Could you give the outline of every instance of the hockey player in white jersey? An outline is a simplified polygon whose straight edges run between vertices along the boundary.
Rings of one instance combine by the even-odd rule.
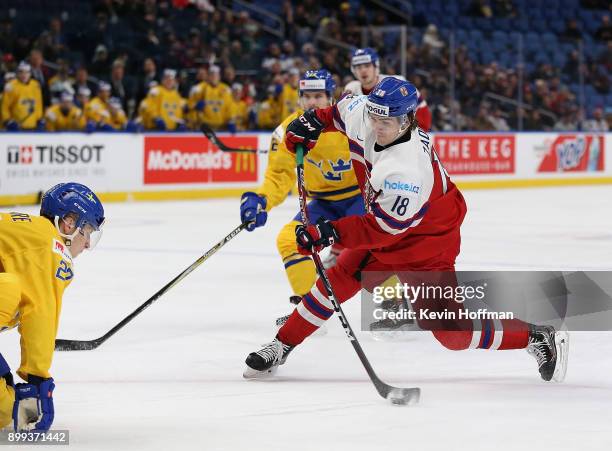
[[[402,80],[406,79],[400,75],[380,74],[380,59],[376,50],[369,48],[356,49],[351,56],[351,70],[356,79],[348,83],[345,87],[344,91],[356,95],[368,95],[377,84],[385,78],[391,76]],[[416,118],[420,128],[426,131],[430,131],[431,127],[432,115],[427,103],[418,90],[416,90],[418,101],[416,111]]]
[[[294,153],[296,144],[303,144],[307,150],[315,146],[321,132],[339,130],[348,136],[351,157],[368,213],[360,216],[348,216],[332,221],[321,218],[314,225],[296,227],[296,241],[300,252],[308,256],[338,242],[345,248],[334,267],[326,272],[337,300],[342,303],[353,297],[364,287],[369,291],[382,280],[364,282],[364,275],[387,278],[389,273],[397,274],[403,283],[411,283],[414,274],[443,272],[445,285],[456,284],[455,260],[460,250],[460,227],[467,210],[463,197],[446,172],[436,153],[429,135],[415,125],[415,111],[418,101],[415,87],[409,82],[389,77],[379,83],[368,96],[346,96],[336,104],[326,108],[307,111],[287,126],[285,136],[286,148]],[[567,333],[555,330],[552,326],[539,326],[516,319],[477,320],[463,319],[458,314],[455,320],[447,320],[437,325],[418,320],[422,329],[429,330],[445,348],[458,351],[472,348],[492,350],[525,349],[535,357],[542,380],[562,381],[565,375],[569,343]],[[244,376],[248,378],[259,377],[271,372],[286,360],[290,352],[321,326],[333,315],[334,309],[320,278],[309,293],[305,295],[271,343],[247,356]],[[415,311],[432,307],[431,300],[418,298],[413,305]],[[458,311],[462,308],[459,302],[451,301],[437,306]]]

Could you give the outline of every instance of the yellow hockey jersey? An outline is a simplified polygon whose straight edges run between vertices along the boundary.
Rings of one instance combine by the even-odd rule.
[[[242,131],[247,129],[248,123],[248,114],[249,112],[247,103],[243,100],[235,101],[237,100],[232,99],[231,107],[230,112],[230,120],[234,121],[237,129]]]
[[[43,111],[42,94],[39,82],[31,78],[26,85],[17,79],[13,79],[6,84],[2,98],[1,112],[2,122],[12,120],[16,121],[22,129],[35,129],[38,121],[43,117]]]
[[[261,103],[259,109],[257,117],[257,121],[259,129],[272,129],[277,126],[281,119],[280,112],[282,105],[280,97],[276,98],[269,96],[266,100]]]
[[[17,372],[26,381],[28,374],[48,378],[53,355],[64,290],[71,282],[74,275],[72,258],[69,250],[53,224],[47,218],[20,213],[0,213],[0,271],[18,276],[21,282],[21,298],[14,319],[9,327],[18,325],[21,338],[21,364]]]
[[[147,95],[140,103],[138,109],[138,121],[142,124],[145,129],[150,130],[155,129],[154,118],[153,114],[154,112],[154,105],[153,98]]]
[[[298,100],[298,90],[290,85],[286,83],[283,87],[281,94],[281,117],[285,118],[299,109]]]
[[[204,92],[205,107],[203,112],[197,114],[198,118],[215,129],[224,128],[230,120],[231,114],[231,106],[233,102],[230,89],[225,83],[221,82],[215,86],[208,85]]]
[[[305,182],[305,187],[310,198],[323,199],[332,201],[345,199],[359,194],[360,192],[356,176],[352,167],[349,151],[348,139],[341,132],[330,132],[321,134],[315,147],[309,151],[305,158],[304,170]],[[267,197],[267,211],[282,203],[296,182],[296,166],[295,157],[286,147],[284,143],[284,133],[288,124],[303,112],[300,110],[287,117],[274,131],[272,135],[269,159],[262,186],[256,192]]]
[[[50,131],[82,130],[85,126],[85,118],[81,109],[73,105],[65,116],[62,112],[59,104],[55,104],[47,108],[45,115],[46,129]]]
[[[203,81],[191,87],[189,94],[187,103],[189,112],[188,117],[190,123],[193,128],[197,128],[201,124],[202,120],[202,112],[196,110],[196,104],[200,101],[205,101],[205,97],[206,89],[209,85],[207,82]]]
[[[150,90],[148,95],[151,99],[151,110],[153,119],[157,118],[161,118],[164,122],[167,130],[175,130],[179,124],[184,123],[184,118],[183,109],[186,103],[185,99],[182,97],[176,89],[170,90],[161,85],[155,87]]]
[[[85,106],[85,117],[87,121],[92,121],[96,123],[108,123],[110,116],[110,110],[108,104],[98,97],[93,97]]]

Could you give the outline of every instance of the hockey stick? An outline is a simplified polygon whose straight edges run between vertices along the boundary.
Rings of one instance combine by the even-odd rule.
[[[56,339],[55,344],[55,350],[60,351],[69,351],[92,350],[98,347],[122,328],[169,290],[177,284],[215,253],[239,233],[246,228],[248,223],[242,223],[209,250],[173,279],[164,286],[145,302],[137,308],[106,333],[102,336],[96,339],[83,341],[79,340]]]
[[[333,292],[331,284],[322,263],[318,253],[314,252],[312,256],[318,273],[326,289],[329,299],[332,304],[345,332],[376,389],[383,398],[388,399],[394,404],[401,405],[417,403],[420,397],[420,388],[400,388],[389,385],[384,382],[377,376],[365,354],[342,309]],[[300,208],[303,223],[307,226],[310,224],[307,213],[306,196],[306,192],[304,186],[304,148],[300,143],[296,147],[297,173],[297,179]]]
[[[204,123],[201,126],[201,130],[206,137],[216,146],[223,152],[248,153],[267,153],[267,150],[261,150],[250,148],[240,148],[230,147],[224,144],[218,137],[211,127]]]

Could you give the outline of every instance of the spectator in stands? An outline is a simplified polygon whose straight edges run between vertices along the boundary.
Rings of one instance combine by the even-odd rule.
[[[58,103],[47,108],[45,115],[45,123],[47,131],[59,131],[82,130],[85,128],[85,117],[82,110],[74,104],[74,96],[69,92],[64,92],[60,95]]]
[[[560,117],[554,125],[553,128],[554,131],[574,131],[578,130],[578,122],[576,116],[576,111],[575,107],[567,107],[562,113]]]
[[[13,26],[12,20],[8,18],[4,18],[0,20],[0,41],[2,50],[5,54],[10,53],[14,53],[15,49],[17,37],[14,31]]]
[[[52,51],[57,55],[63,55],[66,50],[66,37],[63,31],[63,27],[62,22],[58,17],[54,17],[50,19],[49,28],[49,35],[51,47]]]
[[[602,51],[598,57],[598,61],[600,65],[604,67],[608,74],[612,73],[612,39],[607,42],[606,48]]]
[[[25,62],[21,62],[17,69],[16,78],[10,81],[5,85],[0,108],[0,115],[6,129],[10,131],[29,130],[40,128],[44,125],[41,120],[43,117],[43,105],[41,89],[39,82],[31,77],[31,68],[29,64]]]
[[[491,124],[494,130],[499,131],[509,131],[510,128],[500,108],[498,107],[493,109],[492,109],[491,113],[489,117],[489,121]]]
[[[607,122],[603,116],[603,109],[600,107],[596,107],[592,113],[592,118],[582,122],[582,130],[586,131],[595,132],[605,132],[609,131],[609,127]]]
[[[74,93],[78,94],[79,90],[83,88],[87,88],[89,90],[90,94],[95,91],[96,87],[94,83],[89,80],[89,74],[87,68],[81,64],[76,70],[75,75],[75,79],[72,88]]]
[[[31,67],[31,74],[32,78],[38,82],[42,91],[43,100],[44,104],[49,104],[50,100],[49,92],[47,84],[47,81],[50,75],[49,73],[49,69],[42,64],[44,63],[43,54],[40,50],[35,48],[36,49],[32,49],[29,55],[28,61]]]
[[[589,68],[588,73],[587,80],[595,89],[598,93],[606,95],[610,92],[610,80],[609,75],[602,66],[598,65],[596,62],[592,62],[588,67]]]
[[[445,46],[444,42],[440,39],[437,28],[435,24],[430,24],[423,35],[422,42],[423,46],[428,46],[435,54],[439,54],[439,53]]]
[[[512,0],[494,0],[493,9],[494,15],[498,17],[517,17],[517,11],[515,6]]]
[[[601,24],[595,32],[594,35],[595,39],[606,42],[608,41],[612,41],[612,24],[610,21],[610,16],[606,14],[601,17]]]
[[[137,93],[137,97],[139,101],[145,97],[149,91],[151,82],[154,81],[158,82],[157,67],[155,62],[153,58],[148,57],[144,59],[143,64],[143,72],[140,76],[138,84]]]
[[[539,110],[537,109],[533,109],[526,114],[523,125],[523,130],[528,131],[534,131],[543,130],[543,125]]]
[[[111,88],[111,95],[119,99],[124,110],[132,109],[135,102],[135,89],[131,78],[125,78],[125,64],[121,59],[116,59],[112,65],[110,80]]]
[[[482,103],[479,110],[477,115],[473,123],[473,130],[482,131],[486,131],[493,130],[493,127],[489,119],[490,117],[490,113],[489,109],[486,104]]]
[[[564,75],[566,75],[571,83],[577,83],[579,80],[580,62],[579,58],[579,54],[577,50],[572,50],[569,55],[563,67],[562,71]]]
[[[581,40],[582,38],[582,33],[578,27],[578,23],[576,19],[569,19],[566,23],[566,28],[560,36],[563,39],[572,41]]]
[[[491,6],[488,0],[473,0],[470,5],[467,11],[467,14],[475,17],[479,17],[492,18],[493,14]]]
[[[97,78],[101,79],[106,77],[109,72],[110,67],[110,63],[108,50],[106,46],[101,44],[96,47],[93,59],[89,67],[92,74]]]
[[[61,59],[57,61],[58,68],[55,75],[48,80],[48,87],[50,94],[52,103],[59,101],[61,94],[64,92],[74,93],[73,87],[72,87],[75,81],[73,77],[70,76],[70,67],[68,61]]]

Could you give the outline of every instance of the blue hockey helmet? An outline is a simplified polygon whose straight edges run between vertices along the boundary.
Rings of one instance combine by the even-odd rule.
[[[386,77],[373,88],[366,101],[366,111],[370,114],[387,117],[401,117],[410,113],[415,112],[418,102],[416,87],[410,82],[393,77]]]
[[[88,231],[91,233],[100,231],[105,220],[104,215],[104,209],[100,200],[89,188],[84,185],[73,182],[57,184],[46,192],[42,197],[40,215],[50,219],[55,225],[62,236],[69,239],[73,239],[78,232]],[[75,221],[76,231],[71,235],[64,235],[59,228],[59,220],[65,218],[68,214],[72,214],[76,217]],[[97,240],[92,240],[91,248],[95,245],[99,239],[99,234]]]
[[[330,98],[332,98],[336,88],[336,84],[330,72],[324,69],[317,70],[309,70],[300,78],[298,92],[300,97],[304,91],[325,91]]]
[[[351,56],[351,67],[362,64],[366,64],[370,63],[375,65],[378,68],[380,64],[378,53],[373,48],[367,47],[365,48],[361,48],[354,50]]]

